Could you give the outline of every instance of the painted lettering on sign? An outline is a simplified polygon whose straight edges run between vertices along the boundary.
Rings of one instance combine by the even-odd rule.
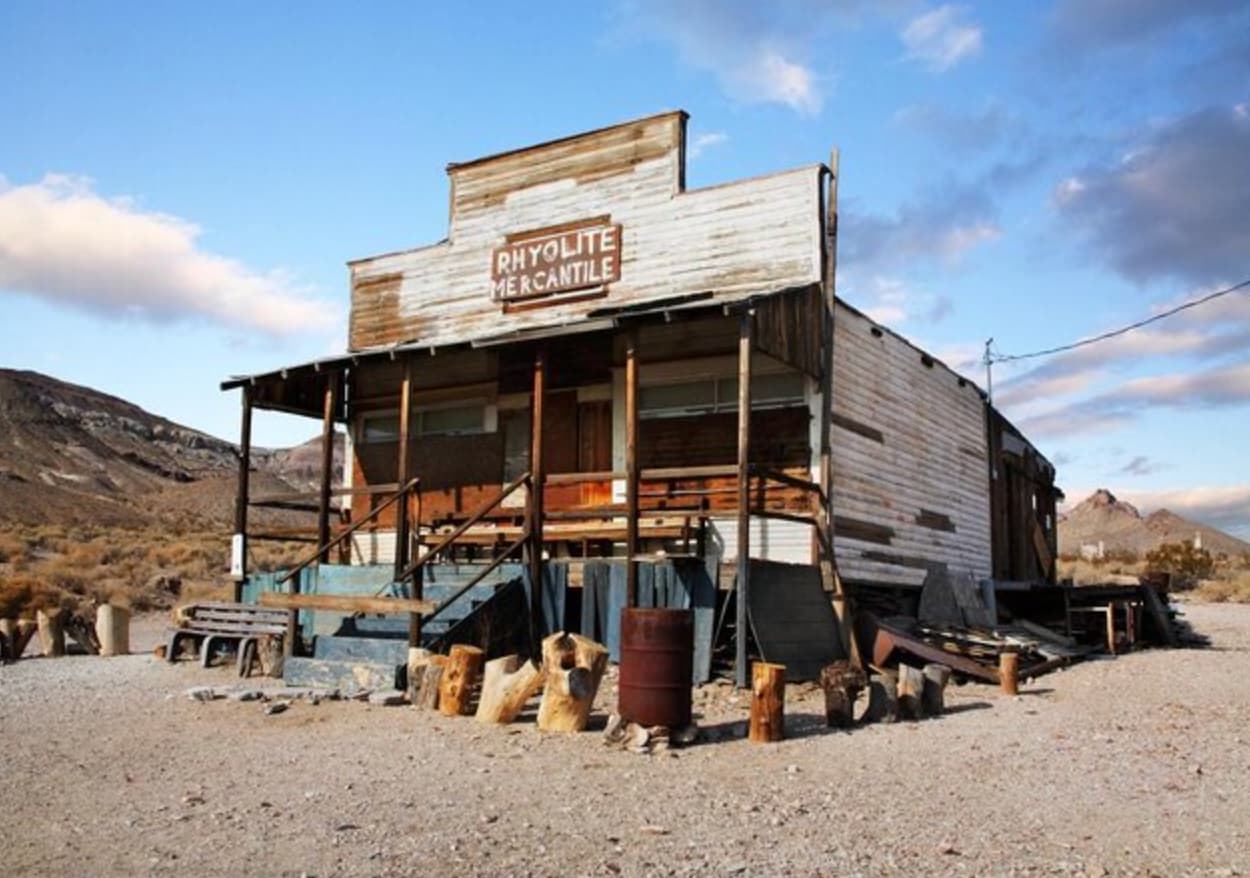
[[[554,296],[568,292],[604,286],[620,279],[621,224],[611,224],[607,216],[581,222],[509,235],[504,244],[492,252],[492,299],[504,303]]]

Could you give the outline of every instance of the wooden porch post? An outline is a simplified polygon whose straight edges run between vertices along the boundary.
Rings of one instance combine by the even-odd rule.
[[[334,420],[336,393],[336,376],[332,374],[327,376],[323,404],[323,413],[320,484],[318,530],[318,544],[323,547],[318,563],[329,563],[330,551],[327,545],[330,540],[330,520],[331,486],[333,467],[334,433]]]
[[[543,451],[544,439],[544,409],[548,369],[546,348],[540,345],[535,355],[531,409],[531,482],[529,494],[529,553],[528,564],[531,584],[530,605],[530,619],[531,653],[536,659],[541,657],[543,558],[543,540],[545,472]]]
[[[831,155],[831,176],[827,208],[826,235],[822,242],[824,261],[824,275],[822,287],[822,357],[820,383],[821,416],[820,427],[820,464],[819,483],[821,491],[819,522],[822,540],[832,549],[833,526],[832,489],[831,429],[833,369],[836,247],[837,221],[837,199],[839,152],[835,147]],[[815,562],[819,562],[822,550],[818,544]],[[835,560],[830,557],[825,559],[832,569]]]
[[[397,486],[401,489],[412,478],[409,470],[413,361],[411,355],[405,357],[400,390],[397,463]],[[410,531],[408,498],[404,497],[396,505],[396,525],[394,559],[394,576],[397,581],[409,564]],[[421,646],[421,615],[415,613],[409,616],[408,640],[410,648]],[[418,599],[422,597],[423,572],[419,570],[413,576],[411,597]]]
[[[754,312],[748,308],[740,316],[738,382],[738,460],[737,585],[735,626],[735,680],[738,687],[745,688],[748,684],[748,665],[747,656],[750,555],[750,472],[749,468],[751,393],[751,360],[754,330]]]
[[[638,564],[636,559],[639,551],[639,470],[637,458],[638,420],[638,366],[637,357],[638,333],[635,328],[630,328],[626,337],[626,400],[626,487],[627,519],[626,526],[627,576],[626,607],[632,607],[637,605]]]
[[[239,564],[234,584],[234,602],[240,602],[242,598],[242,587],[247,575],[247,528],[250,491],[250,458],[252,417],[253,403],[251,386],[243,385],[242,390],[242,407],[236,505],[234,534]]]

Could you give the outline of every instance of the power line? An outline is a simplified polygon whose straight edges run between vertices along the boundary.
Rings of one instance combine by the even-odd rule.
[[[1076,349],[1119,336],[1195,307],[1250,286],[1250,278],[1233,286],[1213,292],[1118,329],[1068,344],[1025,354],[1003,354],[993,352],[990,347],[992,339],[986,342],[986,350],[983,361],[988,366],[993,363],[1024,360],[1047,356]]]

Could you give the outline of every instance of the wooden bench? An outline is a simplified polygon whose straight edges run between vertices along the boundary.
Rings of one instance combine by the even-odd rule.
[[[255,654],[258,638],[265,636],[286,637],[289,622],[287,611],[250,604],[219,602],[202,602],[179,607],[177,612],[186,622],[171,632],[166,651],[166,659],[171,663],[177,661],[179,641],[188,637],[200,639],[200,666],[207,668],[211,662],[213,644],[221,640],[237,641],[237,667],[239,676],[247,676]]]

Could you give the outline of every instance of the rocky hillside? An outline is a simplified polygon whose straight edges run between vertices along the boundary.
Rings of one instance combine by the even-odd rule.
[[[1131,551],[1140,555],[1162,544],[1193,540],[1197,534],[1201,537],[1202,546],[1216,555],[1223,554],[1237,556],[1250,551],[1250,544],[1217,529],[1182,517],[1166,509],[1158,510],[1144,517],[1132,504],[1119,500],[1108,490],[1100,489],[1066,513],[1059,516],[1058,533],[1060,554],[1077,554],[1082,545],[1095,545],[1101,541],[1107,552]]]
[[[0,369],[0,517],[31,523],[54,522],[89,522],[114,525],[142,525],[187,515],[213,522],[230,520],[237,462],[235,445],[152,414],[125,400],[33,372]],[[319,466],[320,438],[292,449],[262,449],[254,451],[256,492],[302,490],[312,487]],[[341,468],[341,442],[336,465]]]

